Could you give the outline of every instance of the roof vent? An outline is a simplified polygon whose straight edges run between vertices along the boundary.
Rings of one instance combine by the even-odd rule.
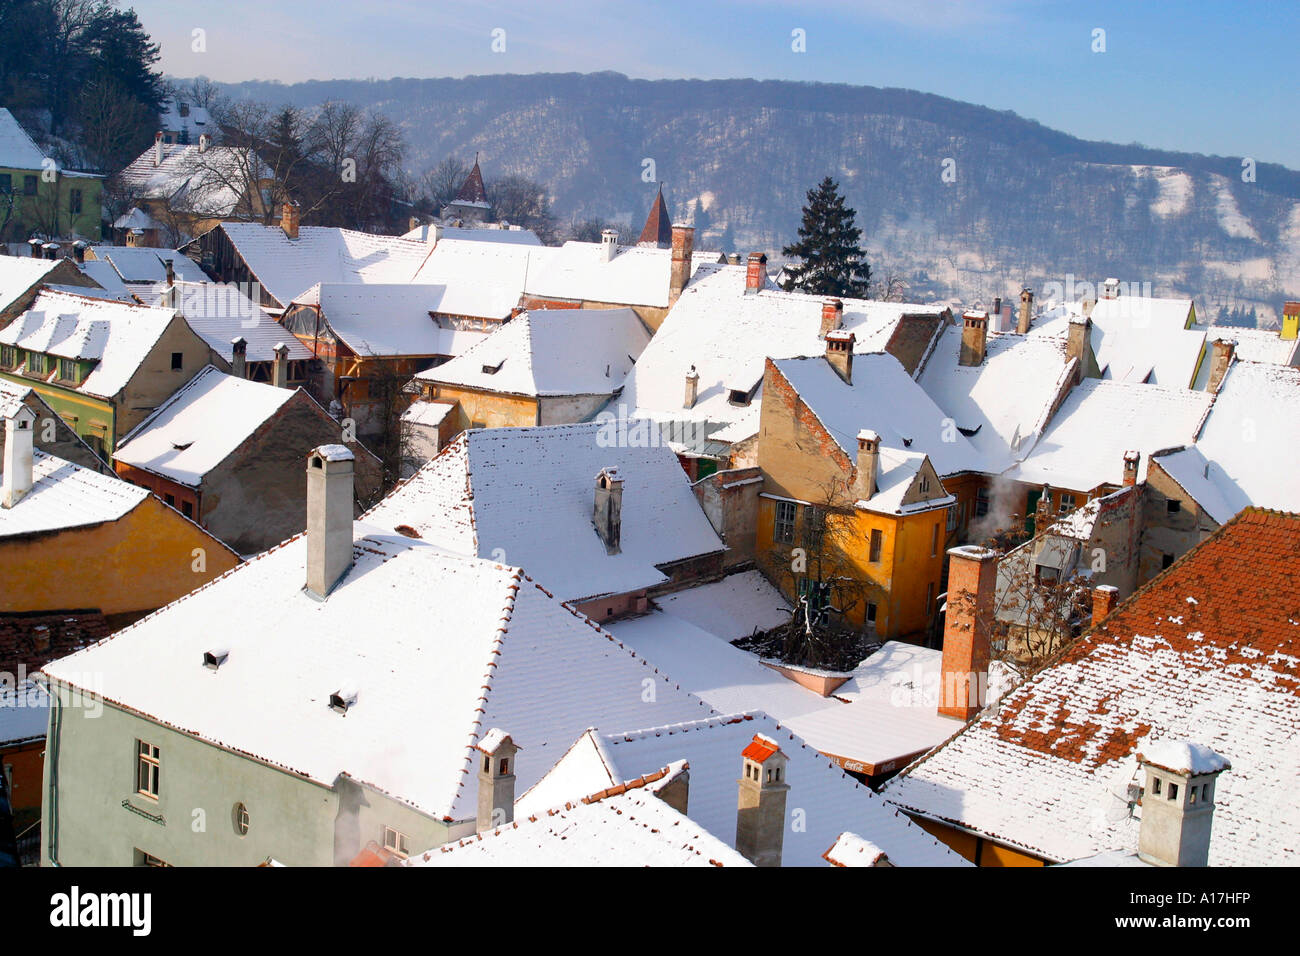
[[[175,450],[182,451],[187,449],[192,446],[193,442],[191,439],[190,441],[174,442],[172,443]]]
[[[504,358],[494,364],[483,363],[482,368],[482,374],[493,375],[500,371],[503,366],[506,359]]]
[[[409,538],[420,539],[421,535],[419,531],[410,525],[406,524],[401,524],[394,528],[395,532],[401,535]]]
[[[336,691],[330,695],[330,708],[338,713],[346,715],[351,706],[355,705],[358,695],[357,688],[349,682],[344,684]]]
[[[204,652],[203,659],[203,665],[208,668],[214,671],[218,669],[227,659],[229,655],[229,649],[224,647],[217,647]]]

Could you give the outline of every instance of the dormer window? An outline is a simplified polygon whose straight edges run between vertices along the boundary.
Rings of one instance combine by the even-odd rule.
[[[5,345],[0,347],[0,367],[7,368],[13,368],[17,363],[17,349],[13,346]]]
[[[203,665],[208,668],[215,671],[226,661],[229,655],[229,649],[222,647],[218,647],[204,652],[203,657]]]
[[[488,375],[493,375],[499,372],[503,366],[506,358],[503,358],[494,364],[486,363],[482,364],[482,373]]]
[[[73,359],[63,358],[58,359],[58,378],[67,382],[77,382],[79,378],[77,362]]]
[[[733,405],[740,406],[745,406],[749,404],[749,395],[747,391],[736,389],[730,389],[728,397],[728,402]]]
[[[355,705],[357,698],[357,689],[350,685],[344,685],[338,690],[331,694],[329,704],[330,708],[336,712],[345,715],[351,706]]]

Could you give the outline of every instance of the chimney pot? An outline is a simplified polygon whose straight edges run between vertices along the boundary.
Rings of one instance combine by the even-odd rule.
[[[1208,865],[1210,843],[1218,775],[1232,767],[1227,759],[1206,746],[1182,740],[1147,741],[1139,744],[1135,757],[1144,776],[1138,855],[1145,862],[1159,866],[1203,867]]]
[[[674,224],[671,228],[671,261],[669,295],[670,308],[677,300],[690,280],[694,238],[694,228],[687,225]]]
[[[738,806],[735,849],[758,867],[779,867],[781,863],[785,825],[787,795],[789,786],[786,778],[788,759],[775,740],[758,733],[742,752],[742,777],[738,782]]]
[[[165,152],[164,135],[160,129],[155,135],[153,164],[156,168],[161,165],[163,161]]]
[[[825,338],[825,358],[843,381],[851,385],[852,378],[853,351],[856,340],[855,332],[842,330],[837,330],[826,333]]]
[[[984,705],[987,689],[998,559],[998,552],[977,546],[960,546],[949,550],[948,594],[942,652],[942,678],[939,714],[965,721],[977,715]]]
[[[1117,587],[1110,585],[1100,585],[1093,589],[1093,600],[1091,620],[1091,627],[1095,628],[1108,616],[1112,613],[1119,602],[1119,591]]]
[[[1284,304],[1282,322],[1279,335],[1281,339],[1292,341],[1300,337],[1300,301],[1286,301]]]
[[[856,473],[853,488],[853,493],[856,500],[868,500],[875,494],[879,467],[879,453],[880,437],[874,430],[864,429],[857,434],[858,449]]]
[[[1141,457],[1140,451],[1130,450],[1125,452],[1124,456],[1123,479],[1123,486],[1130,487],[1136,485]]]
[[[1068,330],[1066,361],[1077,360],[1078,364],[1075,379],[1076,384],[1083,379],[1087,361],[1087,357],[1091,344],[1091,335],[1092,323],[1090,318],[1074,316],[1070,318]]]
[[[685,377],[685,391],[684,408],[688,409],[693,408],[697,400],[698,392],[699,375],[694,365],[692,365]]]
[[[231,340],[232,350],[232,376],[243,379],[247,377],[246,358],[247,341],[241,335]]]
[[[1030,289],[1024,287],[1020,295],[1020,308],[1017,327],[1017,332],[1021,334],[1027,334],[1030,330],[1032,319],[1032,307],[1034,295]]]
[[[766,286],[767,277],[766,270],[767,258],[765,254],[760,252],[752,252],[748,255],[745,294],[756,294]]]
[[[1106,300],[1114,300],[1118,298],[1119,294],[1119,280],[1115,278],[1107,278],[1103,284],[1101,299]]]
[[[521,748],[515,744],[509,734],[494,727],[484,735],[476,746],[478,761],[478,789],[476,813],[476,832],[483,832],[505,826],[513,821],[516,782],[515,767],[516,755]]]
[[[989,318],[988,313],[981,311],[968,311],[963,314],[963,326],[959,358],[959,365],[973,367],[982,365],[986,355]]]
[[[272,383],[275,388],[287,388],[287,368],[289,347],[283,342],[278,342],[273,349],[274,355],[272,371]]]
[[[600,261],[606,263],[612,261],[615,257],[617,249],[618,239],[618,233],[613,230],[603,230],[601,234],[601,250]]]
[[[593,511],[593,524],[606,549],[607,554],[613,555],[621,552],[621,504],[623,492],[623,481],[616,467],[610,466],[602,469],[595,479]]]
[[[35,414],[25,405],[20,405],[5,417],[5,443],[3,455],[3,477],[0,483],[0,506],[6,509],[14,507],[31,489],[33,483]]]
[[[1220,391],[1234,357],[1236,345],[1235,341],[1228,339],[1217,339],[1212,344],[1210,374],[1206,389],[1211,393],[1216,394]]]
[[[331,444],[317,447],[308,456],[307,479],[307,538],[306,587],[309,592],[323,600],[352,564],[353,550],[354,454],[345,445]]]
[[[837,298],[823,299],[821,318],[820,337],[824,339],[829,332],[837,330],[841,327],[843,314],[843,301]]]
[[[198,146],[200,153],[206,153],[211,144],[211,135],[204,133],[199,136]]]
[[[297,202],[290,200],[282,204],[281,227],[286,237],[292,240],[298,239],[299,231],[300,208]]]

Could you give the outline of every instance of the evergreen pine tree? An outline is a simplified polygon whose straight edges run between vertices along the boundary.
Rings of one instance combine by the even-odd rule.
[[[797,242],[782,249],[783,255],[797,259],[798,263],[787,267],[788,277],[784,284],[784,289],[814,294],[866,298],[872,272],[860,247],[861,231],[855,226],[856,211],[846,206],[835,182],[828,175],[816,188],[808,191]]]

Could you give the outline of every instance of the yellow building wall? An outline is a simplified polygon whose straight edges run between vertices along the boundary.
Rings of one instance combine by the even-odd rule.
[[[118,521],[47,534],[0,540],[0,567],[5,568],[6,585],[0,597],[0,613],[73,609],[97,609],[106,615],[153,610],[179,598],[239,564],[238,556],[209,534],[152,495]],[[196,570],[196,548],[203,551],[202,569]]]
[[[435,387],[433,400],[458,403],[468,427],[517,427],[532,426],[538,423],[538,399],[525,396],[517,396],[440,386]]]

